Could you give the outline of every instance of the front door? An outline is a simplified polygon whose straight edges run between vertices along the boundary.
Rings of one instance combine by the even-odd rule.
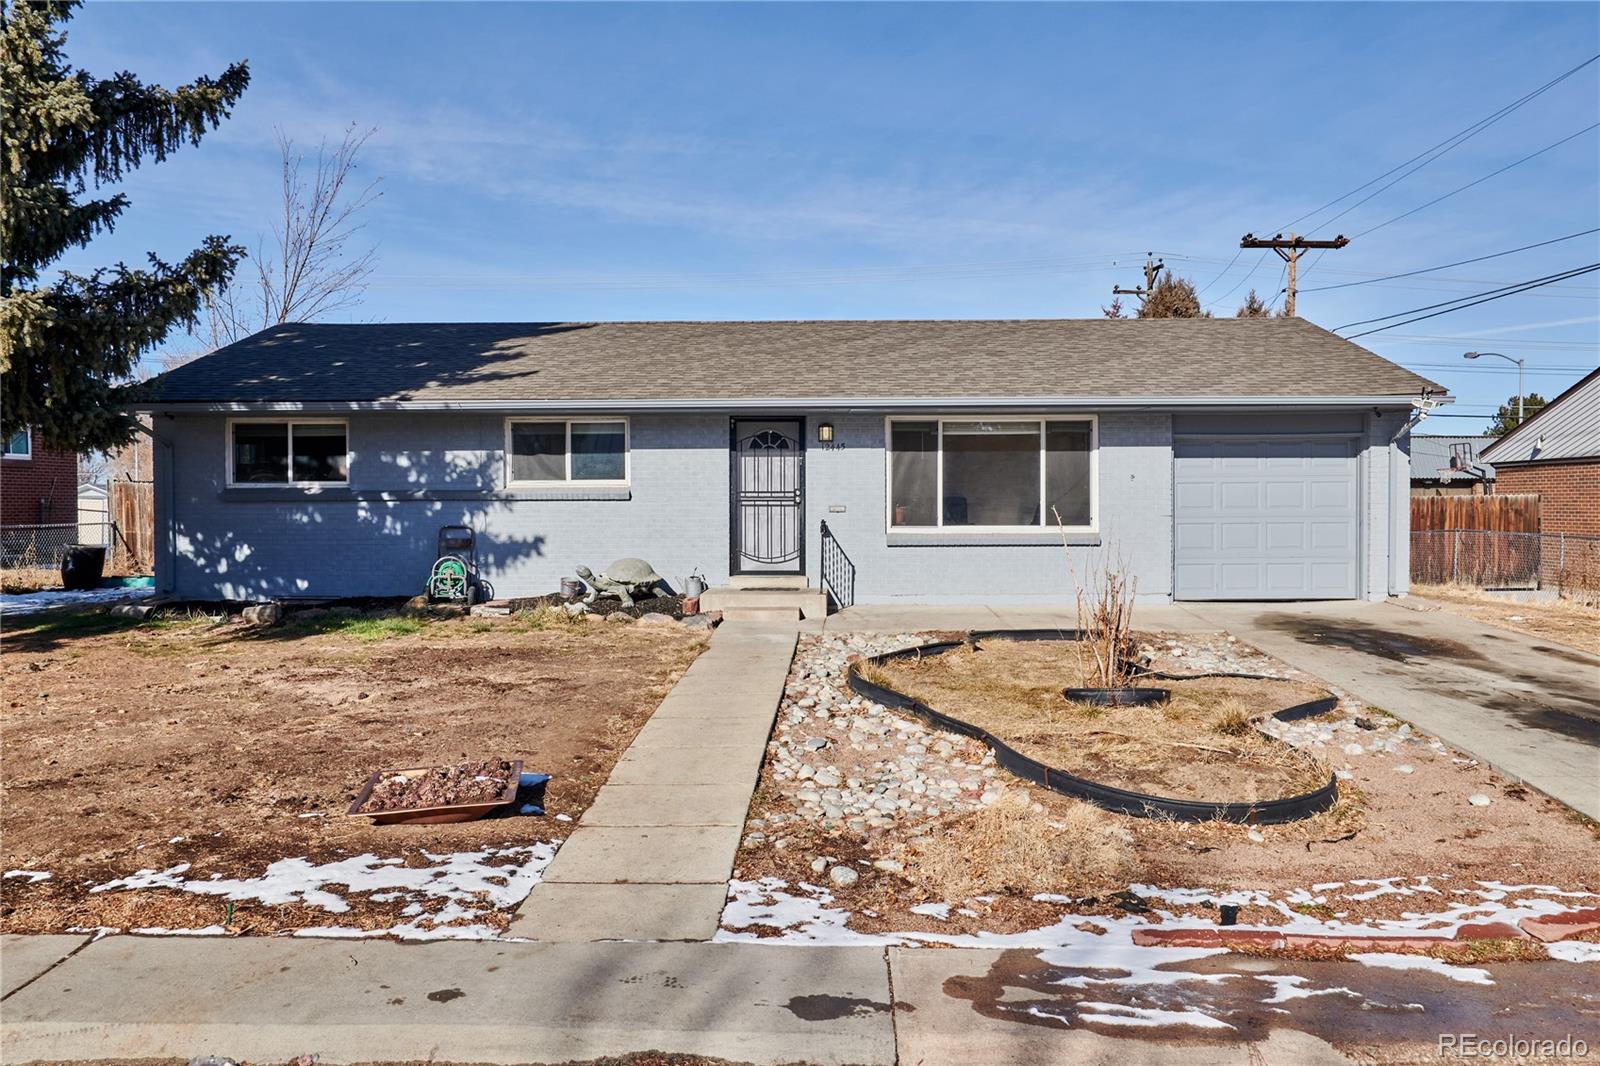
[[[794,575],[803,573],[804,547],[804,431],[801,419],[734,419],[731,427],[731,572],[735,574],[769,573]]]

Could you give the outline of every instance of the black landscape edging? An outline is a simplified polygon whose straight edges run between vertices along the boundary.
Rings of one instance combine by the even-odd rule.
[[[1338,801],[1337,778],[1332,773],[1324,786],[1306,794],[1256,803],[1208,802],[1150,795],[1096,783],[1049,766],[1019,752],[980,727],[941,712],[909,696],[861,677],[858,671],[861,661],[876,665],[893,660],[942,654],[962,646],[976,646],[985,638],[1021,640],[1077,640],[1080,634],[1070,630],[973,631],[963,640],[942,641],[868,657],[850,663],[846,676],[849,689],[886,707],[907,711],[940,729],[982,741],[993,751],[1000,766],[1015,775],[1057,792],[1089,802],[1108,810],[1137,817],[1164,817],[1181,822],[1226,821],[1244,824],[1277,824],[1302,819],[1331,808]],[[1331,695],[1274,712],[1272,717],[1284,722],[1324,714],[1338,706],[1338,698]],[[1277,680],[1266,675],[1216,673],[1199,675],[1166,675],[1145,671],[1143,676],[1174,680],[1207,677]]]

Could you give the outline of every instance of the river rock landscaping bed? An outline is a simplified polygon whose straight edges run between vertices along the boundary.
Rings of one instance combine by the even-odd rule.
[[[1298,914],[1341,922],[1395,919],[1417,910],[1414,895],[1382,890],[1382,885],[1431,878],[1457,884],[1538,882],[1556,892],[1600,892],[1600,833],[1556,802],[1511,782],[1438,740],[1342,693],[1336,711],[1294,723],[1266,722],[1265,731],[1335,771],[1342,796],[1334,809],[1287,825],[1182,824],[1114,815],[1018,780],[997,767],[987,747],[878,706],[845,687],[849,660],[932,641],[933,634],[830,634],[801,636],[738,857],[735,883],[795,894],[823,893],[839,928],[852,937],[928,929],[934,913],[941,934],[1008,935],[1052,925],[1069,915],[1137,914],[1148,909],[1130,886],[1195,893],[1189,905],[1217,920],[1217,901],[1230,892],[1308,893]],[[1327,686],[1226,635],[1138,634],[1141,656],[1152,669],[1174,673],[1257,672],[1300,685]],[[1334,906],[1317,902],[1311,886],[1360,882],[1378,885]],[[759,938],[789,935],[759,922],[737,930],[725,918],[724,929]],[[1281,907],[1251,915],[1248,905],[1240,921],[1282,922]]]

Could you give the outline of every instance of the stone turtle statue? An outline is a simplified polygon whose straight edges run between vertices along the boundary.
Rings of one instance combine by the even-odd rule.
[[[593,603],[599,595],[613,595],[619,598],[624,607],[634,606],[634,596],[646,597],[654,594],[659,584],[664,580],[647,561],[636,558],[624,558],[614,562],[597,576],[589,568],[580,566],[576,570],[577,575],[589,585],[589,592],[584,598],[584,603]]]

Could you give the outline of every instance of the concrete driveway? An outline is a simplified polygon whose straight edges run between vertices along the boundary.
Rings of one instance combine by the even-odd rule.
[[[1509,775],[1556,798],[1589,817],[1600,819],[1600,657],[1445,612],[1420,612],[1391,603],[1241,603],[1183,604],[1190,613],[1366,702],[1406,720]]]

